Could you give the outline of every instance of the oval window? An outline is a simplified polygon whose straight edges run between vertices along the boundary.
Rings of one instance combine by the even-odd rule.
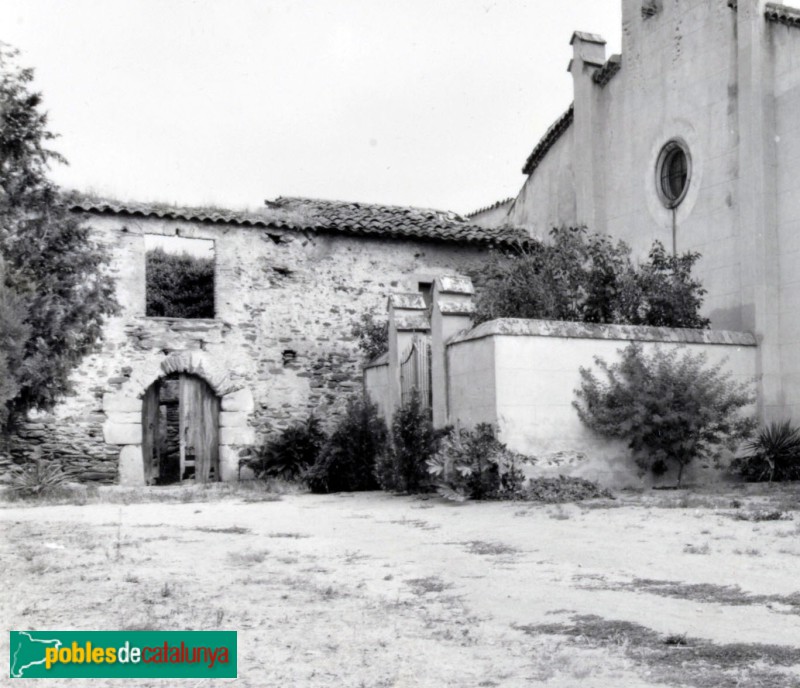
[[[680,204],[686,194],[689,184],[691,172],[691,162],[689,153],[682,141],[672,140],[665,145],[660,154],[657,166],[657,188],[662,201],[668,208],[673,208]]]

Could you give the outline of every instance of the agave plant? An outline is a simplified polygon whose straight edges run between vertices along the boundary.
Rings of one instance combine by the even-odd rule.
[[[10,479],[7,486],[14,494],[24,498],[34,498],[47,496],[64,487],[74,477],[71,473],[64,470],[57,460],[47,460],[38,458],[21,465],[14,465],[9,472]]]
[[[735,466],[744,478],[754,481],[775,481],[794,480],[800,478],[800,428],[793,426],[789,420],[773,422],[761,428],[756,437],[746,445],[749,453],[735,462]]]

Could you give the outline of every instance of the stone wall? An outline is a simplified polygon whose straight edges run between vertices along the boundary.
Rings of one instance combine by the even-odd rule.
[[[482,247],[440,242],[371,238],[262,229],[208,223],[115,216],[87,215],[86,219],[114,255],[110,269],[116,279],[122,313],[108,322],[99,351],[87,356],[72,376],[73,393],[48,414],[34,414],[9,441],[10,455],[16,462],[44,451],[79,471],[81,479],[111,482],[118,478],[121,453],[126,481],[137,482],[141,450],[141,397],[151,383],[178,367],[203,376],[222,398],[225,415],[225,395],[245,389],[254,402],[241,427],[221,427],[222,444],[230,448],[221,457],[221,471],[234,478],[239,455],[314,411],[327,426],[338,416],[348,395],[361,389],[361,357],[351,332],[352,323],[364,312],[384,313],[389,293],[416,291],[421,283],[430,283],[435,274],[461,272],[480,263],[486,252]],[[213,239],[215,243],[215,319],[189,320],[145,317],[145,238],[147,234]]]

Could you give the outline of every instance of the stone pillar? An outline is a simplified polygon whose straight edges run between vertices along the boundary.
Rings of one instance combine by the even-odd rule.
[[[417,292],[395,294],[391,295],[388,302],[389,320],[389,358],[386,421],[390,428],[395,411],[401,406],[400,366],[400,359],[411,344],[415,334],[430,332],[430,326],[427,310],[422,294]]]
[[[574,99],[574,129],[573,160],[576,190],[577,212],[578,225],[585,225],[593,232],[604,232],[604,221],[597,207],[599,184],[597,177],[600,170],[596,170],[596,147],[601,140],[601,127],[598,119],[600,110],[597,104],[600,88],[592,79],[595,71],[605,63],[606,41],[598,35],[575,31],[570,42],[574,54],[568,68],[573,77]]]
[[[776,129],[773,68],[769,42],[770,25],[765,19],[765,0],[739,0],[736,17],[737,28],[738,106],[739,132],[739,183],[738,190],[740,253],[742,284],[742,325],[755,334],[759,345],[759,354],[757,358],[758,411],[763,420],[784,416],[785,402],[781,377],[779,303],[779,262],[776,206],[777,196],[775,133]]]
[[[433,423],[435,428],[442,428],[449,424],[449,392],[446,343],[455,333],[471,328],[474,309],[473,297],[474,289],[470,278],[459,276],[441,276],[434,281],[431,320],[431,364]]]

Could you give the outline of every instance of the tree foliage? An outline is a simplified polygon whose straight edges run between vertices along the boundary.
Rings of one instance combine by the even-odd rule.
[[[344,416],[334,429],[322,450],[317,461],[308,471],[305,477],[312,491],[318,493],[373,490],[378,487],[374,473],[377,457],[384,451],[387,433],[385,424],[378,414],[377,407],[366,398],[360,395],[350,399]]]
[[[34,71],[17,67],[15,51],[0,43],[0,258],[3,264],[0,294],[0,356],[6,369],[0,400],[4,407],[1,415],[11,421],[32,408],[50,408],[69,388],[69,373],[100,340],[104,318],[115,311],[114,286],[111,277],[103,271],[108,255],[69,209],[64,197],[47,176],[49,164],[66,161],[48,146],[56,136],[48,130],[47,115],[41,109],[41,95],[30,90]]]
[[[375,318],[371,313],[363,313],[358,321],[354,322],[351,328],[351,335],[357,338],[358,347],[367,362],[372,361],[388,351],[388,320]]]
[[[407,402],[400,407],[394,416],[391,429],[391,441],[386,451],[378,458],[376,470],[377,479],[382,489],[392,491],[414,493],[427,492],[433,490],[433,482],[427,468],[427,462],[435,454],[439,438],[433,428],[430,411],[423,407],[419,394],[415,390]]]
[[[696,252],[671,257],[659,242],[655,242],[645,264],[634,266],[629,247],[622,241],[614,243],[609,237],[590,233],[583,229],[560,228],[552,230],[549,242],[532,241],[527,247],[514,254],[496,253],[473,275],[478,287],[476,322],[500,318],[530,318],[603,323],[702,328],[709,326],[709,321],[698,314],[706,290],[691,276],[692,268],[700,256]]]
[[[153,317],[197,318],[214,318],[214,258],[201,258],[185,252],[180,254],[166,252],[161,246],[146,252],[146,316]]]
[[[732,449],[749,436],[753,429],[753,420],[740,416],[740,410],[755,401],[748,384],[732,382],[730,374],[723,372],[721,364],[708,367],[705,355],[691,353],[674,348],[666,349],[658,348],[650,355],[645,354],[640,344],[634,343],[623,349],[619,363],[609,364],[599,358],[594,359],[605,380],[600,380],[590,369],[580,368],[581,388],[576,390],[577,400],[573,402],[581,420],[589,427],[603,436],[625,440],[641,466],[652,469],[656,474],[665,472],[670,464],[677,466],[677,481],[680,486],[685,467],[695,458],[718,457],[722,448]]]

